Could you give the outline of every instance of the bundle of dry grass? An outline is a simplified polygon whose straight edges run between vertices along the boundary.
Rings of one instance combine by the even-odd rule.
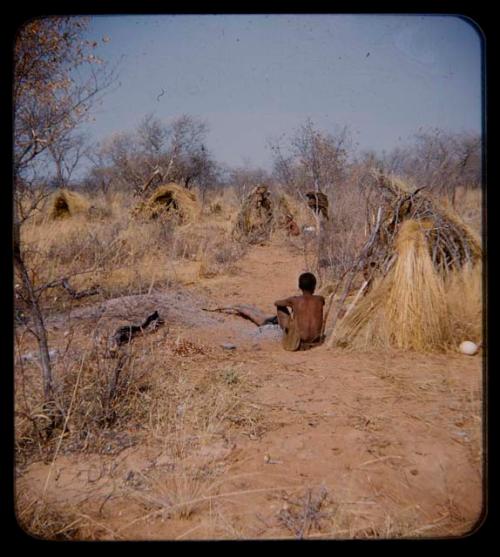
[[[46,207],[46,213],[51,220],[55,220],[80,215],[89,214],[93,206],[87,198],[81,194],[67,189],[62,189],[55,192],[49,197],[45,207]]]
[[[291,230],[298,230],[298,227],[294,226],[294,215],[290,205],[290,200],[283,194],[271,194],[266,185],[257,185],[250,193],[245,200],[238,214],[233,232],[233,236],[239,240],[244,238],[251,243],[255,243],[267,240],[273,231],[279,228]]]
[[[133,216],[144,216],[149,219],[156,219],[162,217],[174,220],[178,224],[183,224],[195,221],[201,212],[201,208],[195,194],[187,189],[173,182],[158,187],[148,199],[139,203],[133,210]]]
[[[483,302],[482,279],[482,264],[479,262],[473,266],[469,265],[464,266],[462,269],[453,271],[447,275],[444,282],[447,304],[453,331],[458,341],[465,340],[471,340],[479,344],[482,337],[482,331],[483,321],[482,316]]]
[[[401,224],[395,244],[396,258],[394,264],[388,273],[377,281],[365,297],[344,317],[335,330],[329,344],[346,347],[367,348],[371,346],[386,347],[392,346],[397,348],[423,351],[432,350],[441,350],[450,344],[451,326],[443,281],[433,265],[425,235],[426,226],[414,220],[407,220]]]

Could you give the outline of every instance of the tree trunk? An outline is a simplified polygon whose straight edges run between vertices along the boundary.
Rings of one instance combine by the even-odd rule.
[[[33,318],[34,328],[38,344],[43,378],[44,396],[45,402],[51,401],[53,397],[53,387],[52,372],[48,344],[47,335],[42,313],[30,278],[20,251],[19,232],[19,224],[15,222],[14,229],[14,261],[16,266],[19,271],[24,288],[28,294],[31,313]]]

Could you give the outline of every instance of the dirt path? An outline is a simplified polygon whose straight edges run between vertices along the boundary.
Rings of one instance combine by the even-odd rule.
[[[250,364],[261,381],[254,401],[262,406],[273,425],[258,443],[250,441],[241,446],[242,453],[231,472],[251,474],[252,480],[246,480],[238,487],[254,489],[282,484],[293,486],[298,492],[325,487],[336,507],[337,519],[333,534],[350,536],[355,532],[385,531],[386,535],[448,535],[469,530],[478,519],[482,509],[481,456],[481,360],[455,355],[421,355],[401,352],[364,354],[328,350],[323,346],[307,352],[289,354],[274,341],[255,354],[235,353],[235,360]],[[295,293],[297,276],[306,269],[303,256],[289,254],[277,245],[253,248],[243,262],[241,274],[231,278],[221,278],[212,294],[228,293],[238,302],[259,301],[258,305],[271,310],[274,299]],[[253,510],[260,509],[261,517],[253,520],[254,532],[261,532],[263,523],[270,523],[279,506],[256,496],[242,519],[242,532],[248,532]],[[281,525],[295,522],[287,509]],[[265,534],[278,536],[283,533],[277,528]]]
[[[425,355],[402,352],[380,353],[350,353],[321,347],[298,353],[285,352],[276,340],[255,340],[255,325],[232,315],[219,315],[209,323],[203,319],[187,328],[180,320],[174,331],[193,342],[216,346],[218,351],[209,362],[199,357],[192,366],[213,366],[222,361],[227,369],[236,370],[252,386],[249,404],[255,411],[255,429],[204,446],[206,453],[221,471],[217,486],[208,482],[190,490],[203,507],[186,518],[167,518],[148,513],[134,500],[118,497],[101,508],[117,478],[140,476],[158,465],[164,454],[152,445],[129,448],[117,458],[94,456],[84,465],[91,475],[101,470],[101,477],[90,484],[95,493],[92,519],[100,524],[101,537],[137,539],[180,539],[315,537],[329,538],[458,535],[470,531],[482,512],[482,379],[481,358],[456,355]],[[274,299],[296,292],[297,276],[306,269],[303,256],[276,245],[256,246],[239,262],[237,274],[206,279],[190,289],[191,294],[218,304],[251,303],[272,314]],[[74,499],[77,493],[68,491],[70,486],[88,499],[89,480],[82,476],[82,463],[70,455],[57,460],[59,489],[52,493],[60,502]],[[40,488],[47,477],[48,465],[36,464],[21,478],[23,483]],[[236,349],[226,352],[219,345],[227,341],[236,343]]]
[[[271,313],[274,312],[273,301],[289,293],[299,292],[297,288],[297,279],[299,274],[307,270],[304,256],[299,253],[292,253],[283,245],[270,244],[272,245],[254,246],[239,263],[237,267],[237,273],[231,276],[223,276],[207,279],[204,283],[205,287],[215,299],[221,303],[252,303]]]

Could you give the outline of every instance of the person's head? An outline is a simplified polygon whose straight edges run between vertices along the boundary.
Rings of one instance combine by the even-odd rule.
[[[314,293],[316,285],[316,277],[311,273],[307,272],[299,275],[299,287],[303,292]]]

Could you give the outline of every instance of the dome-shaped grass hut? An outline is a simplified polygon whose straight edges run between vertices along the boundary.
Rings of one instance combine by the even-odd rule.
[[[273,231],[279,228],[287,230],[289,234],[294,235],[299,234],[290,201],[283,194],[271,193],[266,185],[259,185],[254,187],[244,201],[238,215],[233,231],[233,237],[238,240],[245,240],[251,243],[257,243],[268,239]]]
[[[137,217],[141,216],[150,219],[156,219],[161,218],[172,219],[178,224],[184,224],[195,221],[201,212],[201,207],[194,193],[183,187],[173,182],[159,186],[146,200],[140,202],[133,210],[133,215]]]
[[[44,211],[45,215],[52,220],[56,220],[70,217],[78,215],[82,215],[89,214],[92,205],[88,199],[83,195],[74,191],[65,189],[61,189],[54,192],[47,200]]]

